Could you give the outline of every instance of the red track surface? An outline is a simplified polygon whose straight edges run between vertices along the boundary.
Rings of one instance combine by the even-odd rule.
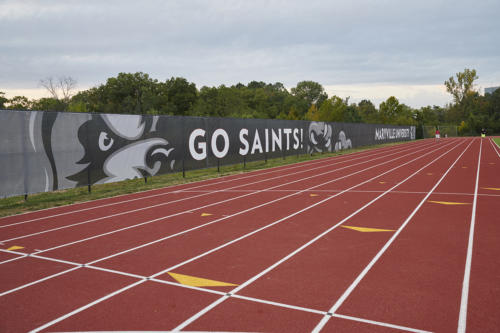
[[[500,150],[489,139],[456,138],[439,141],[427,140],[293,165],[39,211],[0,219],[0,332],[143,331],[324,332],[498,332],[500,328],[500,222],[498,212],[500,200]],[[209,286],[194,279],[177,281],[170,273],[223,282],[227,285]],[[364,232],[346,227],[382,229],[377,232]]]

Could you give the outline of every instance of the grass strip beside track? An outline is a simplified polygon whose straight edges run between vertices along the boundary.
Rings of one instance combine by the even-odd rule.
[[[497,145],[498,146],[500,147],[500,137],[495,137],[497,138],[492,138],[492,139]]]
[[[406,142],[393,143],[373,146],[365,146],[360,148],[321,154],[290,155],[285,159],[281,158],[269,159],[266,164],[264,161],[247,162],[245,168],[240,164],[221,167],[219,173],[216,168],[187,171],[184,179],[181,172],[149,177],[147,183],[142,178],[107,184],[93,185],[91,193],[89,193],[87,187],[83,187],[44,193],[29,195],[28,200],[24,201],[24,196],[18,196],[0,199],[0,217],[32,211],[99,199],[154,189],[175,185],[189,183],[207,179],[231,175],[307,161],[353,153],[376,148],[401,144]]]

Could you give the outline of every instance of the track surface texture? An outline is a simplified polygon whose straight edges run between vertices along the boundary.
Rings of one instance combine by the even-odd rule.
[[[449,138],[438,141],[425,140],[275,168],[38,211],[0,219],[0,332],[190,331],[235,332],[500,332],[500,149],[488,138]]]

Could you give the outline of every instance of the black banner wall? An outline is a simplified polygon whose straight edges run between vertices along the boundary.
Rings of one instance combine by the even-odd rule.
[[[27,111],[14,111],[0,110],[0,196],[4,197],[106,183],[167,173],[211,167],[299,154],[333,151],[374,144],[415,139],[415,126],[312,122],[306,121],[160,116]]]

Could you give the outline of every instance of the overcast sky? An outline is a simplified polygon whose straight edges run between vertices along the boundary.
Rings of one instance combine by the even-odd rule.
[[[38,80],[48,77],[70,76],[77,80],[79,89],[86,89],[103,83],[120,72],[144,72],[161,81],[174,76],[181,76],[200,87],[247,83],[254,80],[270,83],[281,82],[288,88],[294,87],[301,80],[312,80],[321,83],[330,95],[349,96],[354,103],[366,97],[377,104],[393,95],[403,102],[414,107],[426,105],[444,105],[452,100],[442,86],[445,80],[465,68],[475,68],[479,73],[478,88],[500,85],[500,0],[461,1],[421,0],[417,1],[395,0],[278,1],[264,0],[224,1],[220,0],[134,1],[49,1],[0,0],[0,91],[7,92],[8,98],[20,93],[33,98],[44,95]]]

